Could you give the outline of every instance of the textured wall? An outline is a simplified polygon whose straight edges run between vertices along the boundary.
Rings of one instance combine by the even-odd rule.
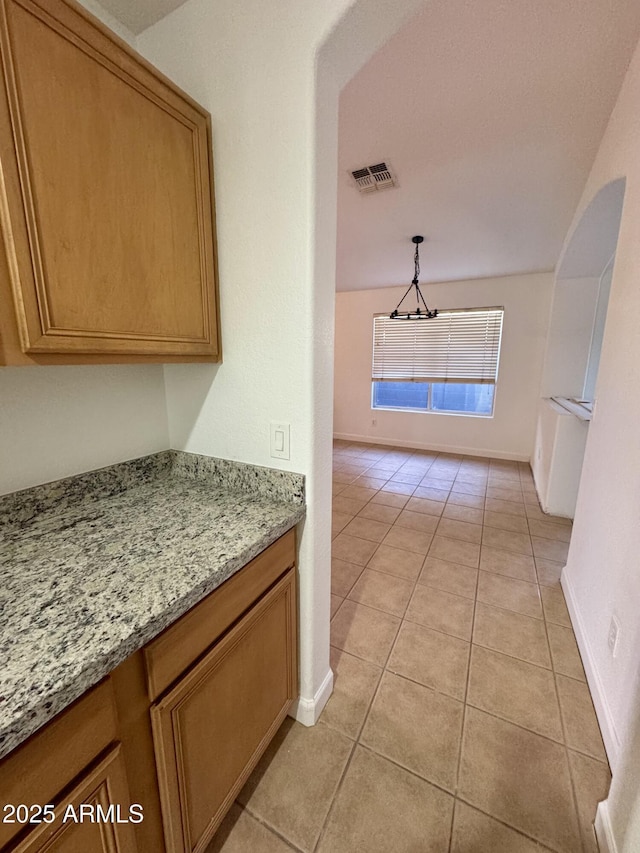
[[[405,291],[405,287],[338,293],[336,301],[336,345],[334,430],[336,435],[410,446],[525,460],[529,460],[533,447],[540,382],[553,279],[551,274],[528,275],[422,285],[429,307],[450,308],[503,306],[505,309],[498,381],[492,419],[435,413],[397,412],[371,408],[372,319],[374,314],[391,311]]]

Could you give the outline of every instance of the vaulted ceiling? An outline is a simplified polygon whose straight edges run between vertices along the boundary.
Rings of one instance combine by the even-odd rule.
[[[489,277],[554,269],[640,31],[640,3],[633,0],[432,0],[367,63],[346,87],[340,100],[337,289],[347,291],[409,283],[413,273],[411,235],[425,235],[421,251],[422,282]],[[350,177],[350,170],[384,161],[392,165],[398,187],[360,196]]]
[[[413,271],[411,235],[423,233],[421,281],[443,281],[553,270],[640,32],[639,0],[426,0],[423,10],[388,41],[345,88],[340,99],[337,261],[337,290],[355,290],[409,283]],[[102,5],[136,34],[181,5],[185,0],[100,0]],[[350,170],[382,161],[390,163],[397,180],[397,188],[361,196],[352,183]]]

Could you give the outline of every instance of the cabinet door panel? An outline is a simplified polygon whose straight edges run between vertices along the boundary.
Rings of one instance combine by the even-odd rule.
[[[123,759],[120,750],[117,745],[96,767],[84,776],[68,797],[55,806],[56,821],[51,824],[40,824],[23,841],[12,848],[13,853],[136,853],[134,824],[117,822],[114,818],[108,821],[92,821],[89,817],[89,810],[95,811],[98,806],[109,816],[109,806],[118,807],[121,821],[128,819],[130,805]],[[78,815],[81,803],[87,808],[82,822],[75,822],[71,817],[71,813]]]
[[[62,789],[67,787],[117,736],[117,721],[111,679],[106,679],[83,696],[0,761],[0,807],[5,803],[42,804],[54,802]],[[0,822],[0,850],[4,851],[21,830],[20,825]]]
[[[204,850],[241,787],[284,718],[297,692],[295,571],[291,569],[246,615],[177,685],[165,698],[151,708],[167,848],[170,853]]]
[[[3,0],[2,44],[7,96],[1,155],[7,173],[2,216],[23,349],[29,353],[62,352],[164,354],[216,354],[215,277],[208,115],[95,27],[83,15],[59,0]]]

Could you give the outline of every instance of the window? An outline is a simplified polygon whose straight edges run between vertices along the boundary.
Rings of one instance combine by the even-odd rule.
[[[504,308],[483,308],[479,309],[454,309],[440,312],[434,320],[392,320],[386,315],[375,315],[372,374],[372,408],[458,413],[483,416],[492,416],[498,365]]]

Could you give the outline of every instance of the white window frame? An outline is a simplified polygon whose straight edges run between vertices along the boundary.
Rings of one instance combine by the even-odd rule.
[[[486,384],[497,385],[504,313],[504,307],[487,307],[483,308],[441,310],[436,318],[428,320],[412,320],[390,319],[387,314],[373,315],[372,382],[371,408],[470,417],[493,417],[495,409],[495,390],[490,414],[451,410],[431,409],[432,384]],[[374,406],[375,382],[428,382],[427,408]]]

